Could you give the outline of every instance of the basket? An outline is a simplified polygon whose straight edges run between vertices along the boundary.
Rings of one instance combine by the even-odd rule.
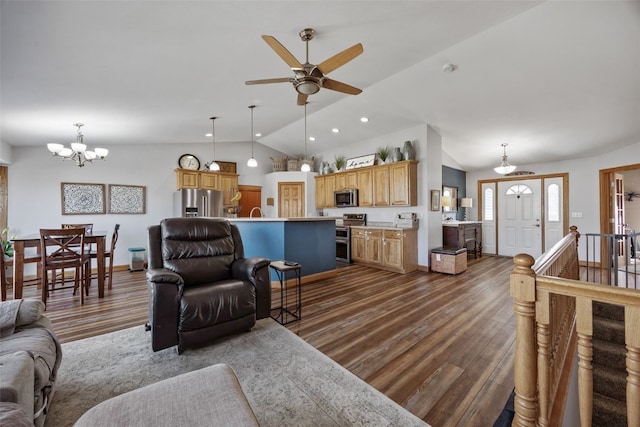
[[[272,160],[273,168],[273,172],[286,171],[287,169],[287,157],[280,157],[276,158],[271,158]]]
[[[432,250],[431,255],[431,270],[434,272],[446,273],[455,275],[466,271],[467,267],[467,252],[466,248],[451,248],[443,247]]]
[[[287,170],[290,171],[298,171],[299,169],[299,163],[298,159],[288,159],[287,166]]]

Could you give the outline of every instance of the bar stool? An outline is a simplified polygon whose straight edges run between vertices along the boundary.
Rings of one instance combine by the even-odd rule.
[[[272,314],[271,317],[278,322],[283,325],[297,321],[301,319],[301,265],[297,263],[288,261],[280,260],[282,261],[274,261],[270,263],[270,268],[277,274],[280,284],[280,306],[271,309],[272,313],[277,313],[276,317]],[[293,272],[295,276],[294,285],[294,305],[291,311],[288,307],[287,273]]]

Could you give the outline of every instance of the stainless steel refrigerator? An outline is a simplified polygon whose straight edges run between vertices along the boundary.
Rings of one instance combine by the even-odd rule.
[[[181,189],[176,192],[174,196],[174,215],[177,217],[224,217],[223,204],[223,192],[218,190],[196,189]]]

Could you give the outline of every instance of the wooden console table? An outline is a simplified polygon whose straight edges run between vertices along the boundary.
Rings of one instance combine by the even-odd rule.
[[[473,253],[475,258],[482,255],[482,222],[478,221],[452,221],[448,222],[443,222],[443,245],[448,247],[467,248],[467,254]]]

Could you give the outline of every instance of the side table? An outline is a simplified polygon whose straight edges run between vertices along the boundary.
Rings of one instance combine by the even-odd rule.
[[[280,306],[271,309],[272,314],[276,311],[277,315],[271,315],[272,318],[283,325],[297,321],[301,319],[301,264],[291,265],[287,265],[282,261],[274,261],[270,263],[270,268],[274,270],[278,277],[280,284]],[[287,286],[287,273],[292,271],[295,275],[294,290],[294,297],[293,306],[289,310],[289,298]]]

